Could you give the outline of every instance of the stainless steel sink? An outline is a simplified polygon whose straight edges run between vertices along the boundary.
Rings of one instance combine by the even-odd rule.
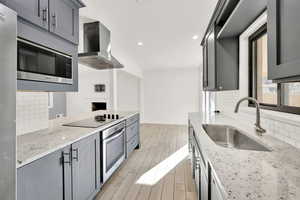
[[[252,139],[237,129],[233,127],[224,125],[218,125],[204,124],[203,127],[208,136],[218,145],[223,146],[221,147],[240,149],[246,150],[263,151],[272,151],[266,147],[253,139]]]

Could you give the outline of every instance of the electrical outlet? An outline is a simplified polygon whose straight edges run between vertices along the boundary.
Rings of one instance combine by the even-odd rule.
[[[56,118],[61,118],[65,115],[62,114],[56,114]]]

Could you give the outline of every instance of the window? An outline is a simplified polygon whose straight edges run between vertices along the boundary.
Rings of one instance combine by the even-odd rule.
[[[268,80],[268,62],[267,25],[265,25],[262,27],[249,38],[249,96],[256,98],[260,103],[262,108],[285,112],[291,113],[300,114],[300,82],[286,83],[274,83],[270,80]],[[253,106],[253,104],[249,103],[249,106]]]

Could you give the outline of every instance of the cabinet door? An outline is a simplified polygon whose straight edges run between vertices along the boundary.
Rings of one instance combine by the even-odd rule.
[[[137,121],[132,124],[126,127],[126,141],[128,142],[133,138],[136,136],[138,136],[139,124],[139,122]]]
[[[207,73],[207,85],[206,89],[210,90],[214,90],[216,86],[216,65],[215,61],[216,57],[215,46],[216,48],[215,41],[215,37],[214,28],[210,33],[207,39]]]
[[[72,161],[73,172],[72,170],[73,176],[73,200],[86,200],[91,198],[97,191],[100,187],[100,138],[99,133],[91,136],[76,143],[72,144],[72,156],[73,162]]]
[[[49,0],[50,10],[50,31],[67,40],[76,44],[78,44],[79,36],[79,8],[70,0]]]
[[[216,62],[216,75],[217,73],[216,80],[216,89],[219,90],[234,90],[239,88],[239,59],[238,61],[239,53],[239,46],[238,38],[225,38],[227,39],[222,39],[217,41],[216,44],[216,55],[217,53]]]
[[[207,44],[204,44],[203,47],[203,89],[206,89],[208,86],[208,71],[207,56]]]
[[[298,25],[298,21],[300,18],[300,0],[269,0],[268,3],[268,59],[269,65],[268,74],[268,78],[273,80],[278,79],[287,78],[295,76],[300,76],[300,42],[299,38],[300,32],[300,26]]]
[[[207,179],[206,171],[204,166],[200,165],[201,167],[200,166],[201,170],[201,174],[200,189],[201,187],[200,191],[201,195],[199,196],[201,196],[201,200],[208,200],[209,198],[208,182],[208,177]],[[213,200],[212,198],[211,200]]]
[[[211,183],[211,200],[223,200],[223,198],[221,194],[217,185],[217,184],[216,180],[214,176],[210,177],[212,178]]]
[[[18,14],[18,16],[38,26],[43,28],[48,29],[48,0],[0,0],[0,2],[15,10]]]
[[[71,200],[71,196],[67,196],[70,194],[70,188],[67,184],[71,183],[71,172],[69,163],[64,164],[63,153],[69,153],[69,149],[67,147],[66,149],[57,151],[44,157],[25,166],[18,169],[17,172],[17,199],[20,200],[59,200]],[[64,162],[69,162],[71,158],[67,156],[67,160]],[[64,194],[64,188],[67,191]],[[64,182],[65,179],[66,185]]]

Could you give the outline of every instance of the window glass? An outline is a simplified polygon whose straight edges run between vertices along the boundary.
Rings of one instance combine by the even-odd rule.
[[[282,100],[283,104],[283,105],[295,107],[300,107],[300,83],[298,82],[294,83],[286,83],[282,84],[283,92]]]
[[[268,72],[267,41],[267,34],[265,34],[260,37],[256,40],[252,42],[256,43],[253,46],[253,53],[257,55],[253,55],[254,61],[253,63],[256,65],[256,90],[257,98],[260,103],[269,104],[277,104],[277,84],[272,83],[272,81],[268,80],[267,75],[268,77]]]

